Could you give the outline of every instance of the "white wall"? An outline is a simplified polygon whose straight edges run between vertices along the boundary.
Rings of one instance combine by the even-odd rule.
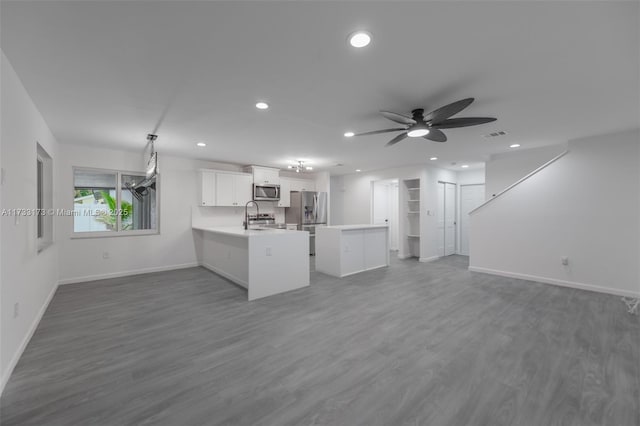
[[[461,254],[461,234],[462,236],[461,227],[462,222],[461,201],[461,186],[466,185],[472,185],[485,184],[485,168],[477,169],[457,172],[457,181],[458,183],[456,199],[457,206],[456,217],[456,253]]]
[[[1,221],[2,235],[0,247],[0,284],[1,314],[0,340],[1,392],[57,286],[59,236],[54,228],[54,244],[37,253],[36,217],[20,217],[16,223],[16,217],[2,216]],[[20,208],[36,209],[36,143],[40,144],[52,158],[54,165],[60,160],[57,142],[6,57],[2,52],[1,65],[1,108],[2,112],[0,162],[5,178],[2,188],[1,205],[3,209]],[[19,315],[14,319],[14,306],[19,302]],[[60,187],[53,183],[54,198]]]
[[[329,225],[341,225],[345,224],[344,219],[344,176],[340,175],[341,176],[331,176],[330,179],[329,206]]]
[[[528,179],[478,209],[471,217],[471,269],[527,279],[624,295],[640,295],[640,272],[637,265],[640,258],[640,132],[634,131],[594,137],[572,141],[568,145],[569,153]],[[561,265],[561,256],[569,257],[569,266]]]
[[[193,266],[198,264],[196,249],[197,244],[191,229],[192,209],[199,204],[198,168],[210,168],[235,171],[241,170],[240,166],[167,156],[162,155],[161,141],[155,146],[159,152],[159,173],[160,235],[151,235],[72,239],[73,217],[59,218],[60,262],[60,284],[147,272]],[[65,188],[57,204],[60,208],[73,209],[73,175],[72,170],[73,166],[136,171],[142,171],[142,145],[139,153],[60,144],[61,159],[58,163],[59,173],[59,188]],[[241,208],[211,208],[219,226],[230,225],[242,226]],[[104,251],[109,253],[109,259],[102,258]]]
[[[485,167],[486,181],[486,189],[485,193],[486,199],[489,199],[528,174],[566,150],[567,144],[559,144],[533,149],[524,150],[518,149],[511,152],[501,154],[493,155],[487,163]]]

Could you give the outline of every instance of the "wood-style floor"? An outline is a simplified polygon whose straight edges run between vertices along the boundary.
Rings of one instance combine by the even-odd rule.
[[[8,384],[1,400],[1,426],[20,425],[368,425],[491,425],[577,425],[639,426],[640,422],[640,318],[626,313],[624,304],[617,297],[468,272],[466,257],[453,256],[431,263],[394,260],[391,267],[340,279],[312,272],[312,287],[248,303],[244,290],[202,268],[150,274],[60,287]]]

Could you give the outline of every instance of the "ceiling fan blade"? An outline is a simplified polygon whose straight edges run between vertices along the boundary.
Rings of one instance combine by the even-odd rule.
[[[400,131],[404,131],[407,129],[405,128],[395,128],[391,129],[386,129],[374,131],[366,132],[362,133],[354,134],[354,136],[360,136],[378,134],[391,132]]]
[[[391,146],[399,142],[408,137],[407,133],[406,132],[397,136],[391,140],[386,144],[386,148],[387,147]]]
[[[408,124],[406,125],[416,124],[415,120],[409,117],[399,114],[393,112],[385,111],[380,111],[381,114],[386,118],[395,122],[402,124]]]
[[[474,98],[467,98],[452,103],[437,109],[431,112],[424,116],[424,120],[428,122],[434,123],[439,123],[458,113],[470,105],[474,100]]]
[[[448,141],[446,136],[443,132],[439,130],[434,128],[430,128],[428,134],[422,137],[424,138],[432,141],[439,142],[444,142]]]
[[[496,118],[484,117],[466,117],[464,118],[459,118],[447,119],[436,124],[431,125],[432,128],[443,129],[464,127],[478,125],[491,122],[496,121]]]

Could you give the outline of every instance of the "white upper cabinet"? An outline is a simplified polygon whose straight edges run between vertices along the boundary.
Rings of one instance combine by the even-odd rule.
[[[214,171],[201,171],[200,174],[201,187],[200,185],[201,193],[201,206],[215,206],[215,196],[216,174]]]
[[[252,199],[252,175],[245,173],[239,173],[209,170],[200,170],[201,190],[201,196],[200,205],[205,206],[243,206]]]
[[[279,169],[257,166],[249,166],[247,171],[250,171],[253,175],[253,183],[258,185],[265,184],[280,184]]]
[[[236,205],[244,206],[247,202],[253,199],[252,182],[252,175],[242,174],[240,175],[235,175],[234,183],[235,199]]]
[[[298,179],[292,178],[289,179],[290,183],[290,191],[315,191],[315,181],[306,179]]]
[[[290,192],[291,190],[290,179],[282,177],[280,180],[280,199],[277,205],[279,207],[290,207]]]

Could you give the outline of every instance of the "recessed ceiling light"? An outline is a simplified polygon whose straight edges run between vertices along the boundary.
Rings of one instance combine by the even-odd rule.
[[[361,172],[361,169],[356,169],[355,172]]]
[[[205,147],[206,145],[206,143],[200,142],[199,141],[196,145],[199,147]]]
[[[370,32],[362,31],[357,31],[349,35],[349,41],[350,45],[354,47],[359,48],[365,47],[370,44],[371,38]]]
[[[437,157],[431,157],[430,160],[433,161],[437,160],[439,158]]]
[[[520,144],[513,144],[508,147],[512,148],[517,148],[521,146]]]
[[[355,135],[354,132],[348,131],[350,132],[345,132],[344,135],[345,137],[349,138],[354,136]]]
[[[460,166],[463,168],[467,168],[470,166],[466,164],[465,164]]]
[[[269,108],[269,105],[267,103],[263,102],[257,102],[255,106],[256,106],[256,108],[263,110],[265,110]]]
[[[308,166],[304,167],[307,168],[305,169],[309,171],[313,170],[313,167]]]

